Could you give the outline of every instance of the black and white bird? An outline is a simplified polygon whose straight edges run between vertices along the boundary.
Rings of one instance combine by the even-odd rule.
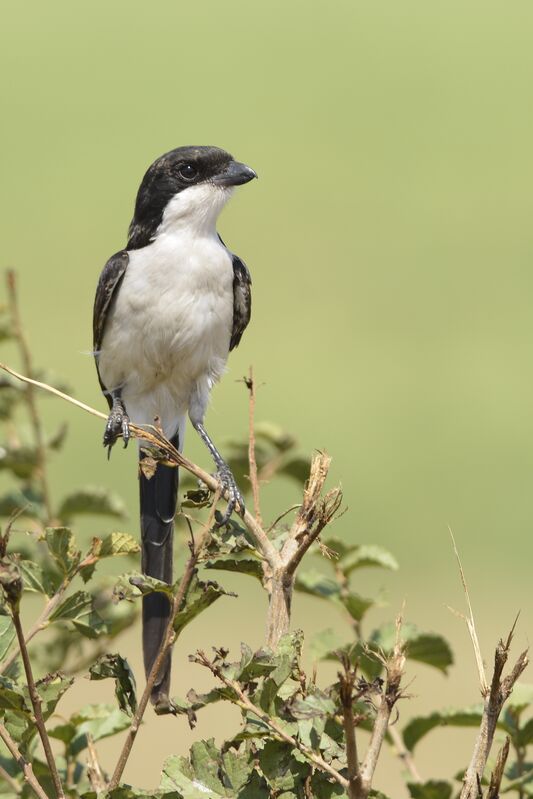
[[[120,435],[128,444],[130,423],[151,425],[157,416],[165,434],[180,451],[183,447],[187,414],[213,457],[221,483],[229,495],[226,520],[238,504],[242,510],[245,505],[232,474],[203,426],[211,389],[224,373],[229,352],[238,345],[251,314],[251,277],[245,264],[225,246],[216,230],[217,218],[236,186],[249,182],[257,173],[220,148],[209,146],[180,147],[158,158],[145,173],[138,192],[127,245],[107,261],[99,280],[95,299],[93,323],[95,358],[99,381],[110,408],[103,444],[110,449]],[[160,464],[151,480],[140,471],[140,506],[143,573],[171,584],[172,578],[173,524],[177,504],[178,470]],[[171,604],[163,593],[153,593],[143,598],[143,647],[145,670],[148,675],[159,650],[168,622]],[[170,681],[170,654],[161,671],[151,697],[155,706],[167,704]]]

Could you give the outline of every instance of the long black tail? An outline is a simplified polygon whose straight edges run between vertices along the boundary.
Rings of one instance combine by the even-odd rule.
[[[173,536],[178,487],[178,469],[159,464],[153,476],[148,480],[140,469],[140,510],[142,553],[141,566],[143,573],[170,584],[173,580]],[[170,617],[170,603],[167,597],[159,592],[143,596],[143,649],[145,672],[148,677],[161,645]],[[156,705],[167,701],[170,687],[171,667],[171,656],[170,651],[163,664],[151,695],[151,701]],[[178,448],[177,433],[172,442]]]

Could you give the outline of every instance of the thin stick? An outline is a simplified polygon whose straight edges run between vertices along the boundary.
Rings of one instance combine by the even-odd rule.
[[[413,756],[405,746],[398,730],[395,726],[389,726],[388,731],[393,744],[394,749],[398,757],[405,765],[411,777],[413,782],[420,783],[422,782],[422,778],[416,766]]]
[[[39,416],[34,388],[31,384],[28,384],[26,398],[34,434],[37,458],[37,467],[48,523],[53,519],[52,506],[46,468],[46,449],[40,416]],[[6,277],[10,308],[15,336],[18,343],[24,370],[30,377],[33,373],[31,355],[24,331],[17,296],[16,275],[13,270],[7,270]]]
[[[193,463],[176,450],[168,440],[153,426],[141,426],[130,424],[130,433],[135,437],[140,438],[162,450],[170,463],[184,468],[207,485],[210,490],[215,491],[220,483],[214,477]],[[280,563],[280,557],[277,551],[259,523],[249,511],[245,510],[243,520],[255,543],[258,550],[272,568]],[[0,362],[0,368],[23,382],[33,385],[52,394],[101,419],[107,420],[107,415],[45,383],[32,379],[17,372],[4,364]]]
[[[100,765],[96,748],[92,736],[87,733],[87,743],[88,763],[87,770],[92,789],[99,793],[106,790],[106,781]]]
[[[30,697],[34,713],[35,721],[43,747],[54,785],[56,793],[58,799],[64,799],[64,792],[52,751],[41,708],[41,699],[37,691],[25,639],[20,620],[18,609],[13,602],[11,605],[13,622],[17,636],[25,672]]]
[[[0,778],[4,780],[11,788],[16,794],[23,793],[20,784],[0,765]]]
[[[479,676],[481,693],[485,697],[489,692],[489,687],[486,678],[481,650],[476,630],[473,612],[466,580],[460,557],[458,551],[453,533],[449,526],[449,531],[452,541],[454,551],[458,564],[462,583],[468,607],[469,614],[468,618],[464,616],[471,639],[473,647]]]
[[[260,492],[257,466],[255,450],[255,410],[256,392],[252,366],[249,367],[249,375],[245,382],[249,392],[249,444],[248,448],[249,474],[252,490],[255,516],[259,524],[264,527],[260,509]]]
[[[487,794],[487,799],[498,799],[500,792],[500,787],[509,752],[510,744],[510,737],[507,735],[504,743],[498,754],[497,761],[491,776],[489,787]]]
[[[177,639],[177,635],[174,629],[174,621],[181,609],[195,572],[195,568],[200,554],[214,523],[214,517],[217,501],[220,494],[220,489],[218,489],[203,533],[198,545],[192,548],[177,592],[173,600],[171,612],[164,639],[147,680],[145,688],[132,721],[111,780],[108,786],[108,791],[114,790],[118,785],[132,749],[155,683],[167,654]]]
[[[200,651],[197,654],[197,662],[206,667],[220,680],[237,695],[238,701],[230,700],[242,709],[251,712],[267,725],[278,737],[298,750],[309,760],[321,770],[329,774],[347,791],[350,782],[311,749],[285,732],[278,723],[258,707],[253,704],[242,690],[238,683],[226,677],[218,667],[208,659],[204,652]]]
[[[42,787],[36,778],[31,764],[26,761],[20,752],[15,742],[10,735],[3,723],[0,722],[0,736],[12,756],[21,770],[25,780],[34,792],[38,799],[49,799]]]

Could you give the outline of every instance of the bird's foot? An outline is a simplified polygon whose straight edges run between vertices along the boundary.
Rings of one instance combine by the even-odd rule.
[[[228,522],[237,505],[239,506],[239,515],[243,517],[245,510],[244,500],[233,475],[230,469],[226,463],[222,462],[219,466],[217,471],[216,476],[222,488],[223,492],[228,494],[227,505],[226,511],[216,524],[217,527],[222,527]]]
[[[113,405],[108,417],[104,433],[103,442],[104,447],[108,447],[108,457],[110,457],[111,449],[119,437],[122,437],[124,442],[124,448],[126,448],[130,439],[129,419],[124,406],[120,401],[114,400]]]

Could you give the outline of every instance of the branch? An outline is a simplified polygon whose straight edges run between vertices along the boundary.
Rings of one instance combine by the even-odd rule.
[[[34,434],[37,458],[37,467],[48,524],[52,520],[53,514],[46,468],[46,447],[40,418],[37,407],[34,386],[29,382],[26,394],[26,398]],[[33,373],[30,350],[24,333],[21,316],[19,309],[17,296],[16,275],[13,270],[7,270],[6,277],[10,310],[15,337],[18,343],[24,370],[30,377]]]
[[[112,777],[107,790],[112,792],[118,785],[129,757],[154,686],[167,654],[177,639],[177,635],[174,629],[174,624],[176,617],[181,610],[195,572],[196,565],[204,545],[208,539],[213,526],[216,505],[220,494],[220,490],[218,487],[208,520],[205,526],[198,545],[191,544],[191,552],[176,594],[173,599],[171,613],[164,638],[147,680],[145,688],[133,718]]]
[[[349,786],[348,793],[350,799],[364,799],[363,785],[359,765],[355,729],[355,721],[353,711],[353,691],[356,675],[356,670],[351,668],[348,658],[344,662],[344,674],[339,674],[340,682],[340,696],[343,714],[343,724],[345,736]]]
[[[52,750],[41,709],[41,699],[36,688],[28,652],[26,645],[24,634],[22,629],[18,607],[14,602],[10,602],[12,613],[13,622],[17,636],[27,681],[28,689],[34,713],[35,721],[42,743],[48,765],[56,793],[58,799],[65,799],[64,793]]]
[[[155,446],[165,457],[169,465],[174,465],[185,469],[204,483],[213,492],[217,490],[219,484],[215,477],[202,469],[182,455],[154,425],[139,426],[129,423],[130,433],[133,437],[140,438],[149,445]],[[248,510],[244,510],[243,521],[253,539],[258,550],[272,569],[280,563],[279,554],[259,523]],[[19,380],[46,391],[72,404],[88,413],[101,419],[107,420],[107,415],[45,383],[32,379],[17,372],[4,364],[0,362],[0,368]]]
[[[47,795],[36,778],[33,771],[32,765],[26,761],[20,752],[15,742],[11,737],[3,723],[0,722],[0,736],[12,756],[21,770],[25,780],[39,799],[49,799]]]
[[[398,757],[405,765],[414,783],[419,783],[423,782],[421,776],[416,766],[413,756],[405,746],[398,730],[395,726],[390,726],[388,730],[395,751]]]
[[[402,619],[400,615],[396,621],[396,643],[392,654],[385,664],[387,678],[374,724],[367,752],[361,768],[361,774],[365,795],[369,793],[384,739],[388,729],[391,712],[401,695],[400,687],[405,661],[404,648],[400,636]]]
[[[509,752],[510,742],[510,737],[507,735],[504,743],[498,754],[497,761],[491,776],[489,787],[487,794],[487,799],[498,799],[500,792],[500,787],[505,767]]]
[[[244,378],[245,384],[249,392],[249,445],[248,449],[249,471],[249,476],[252,489],[255,516],[262,529],[264,526],[260,509],[260,492],[257,465],[255,451],[255,423],[254,419],[255,413],[255,408],[256,392],[252,366],[250,366],[248,378]]]
[[[519,656],[509,675],[502,679],[503,670],[508,658],[512,636],[512,630],[506,642],[500,641],[495,651],[493,676],[489,694],[485,698],[483,713],[471,760],[463,780],[463,787],[459,799],[477,799],[478,793],[478,785],[482,777],[492,745],[497,723],[504,704],[510,695],[516,682],[528,664],[528,650],[523,651]]]
[[[22,789],[19,783],[8,773],[4,767],[0,766],[0,778],[2,779],[10,786],[14,793],[18,794],[22,794]]]
[[[250,701],[237,682],[226,677],[217,665],[211,662],[203,651],[198,651],[195,661],[206,667],[222,682],[236,694],[238,700],[230,700],[243,710],[251,712],[267,725],[278,737],[298,750],[319,769],[327,773],[332,777],[347,791],[350,782],[319,755],[300,741],[287,734],[277,722]]]

